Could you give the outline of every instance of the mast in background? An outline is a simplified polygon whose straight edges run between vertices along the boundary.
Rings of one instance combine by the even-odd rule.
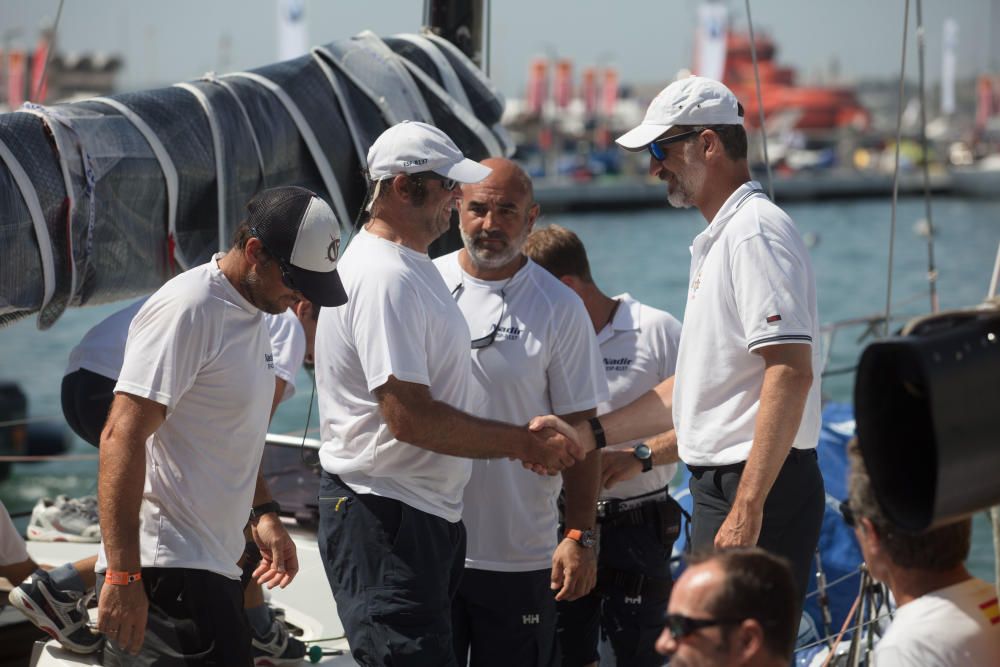
[[[277,16],[277,59],[281,61],[293,59],[309,52],[308,29],[305,12],[305,0],[278,0],[276,4]]]
[[[425,0],[423,22],[426,29],[452,43],[476,64],[488,77],[489,73],[489,0]],[[453,211],[449,230],[432,243],[429,249],[430,256],[435,257],[461,249],[463,245],[459,229],[458,215],[457,211]]]
[[[431,31],[455,45],[488,75],[490,71],[489,54],[489,0],[425,0],[423,23]]]

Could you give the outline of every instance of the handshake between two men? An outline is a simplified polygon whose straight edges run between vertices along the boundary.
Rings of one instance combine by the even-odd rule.
[[[577,429],[556,415],[546,415],[533,418],[528,425],[528,429],[533,437],[531,444],[522,454],[511,457],[520,460],[525,468],[541,475],[555,475],[586,458],[589,453],[595,449],[595,442],[582,444]]]

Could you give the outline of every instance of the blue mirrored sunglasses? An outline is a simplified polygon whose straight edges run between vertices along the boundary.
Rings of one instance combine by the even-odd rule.
[[[683,141],[693,136],[701,133],[703,129],[694,129],[666,138],[657,140],[647,145],[647,149],[654,159],[661,161],[666,160],[666,154],[663,148],[671,144]]]

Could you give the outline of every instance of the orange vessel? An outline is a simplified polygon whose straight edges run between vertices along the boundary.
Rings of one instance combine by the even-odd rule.
[[[802,87],[795,85],[796,71],[792,68],[779,65],[775,60],[776,46],[768,36],[757,35],[755,40],[762,99],[766,120],[781,112],[796,111],[799,115],[794,125],[796,129],[817,131],[838,129],[846,127],[862,130],[869,126],[870,114],[861,105],[852,89],[844,86],[830,87]],[[758,127],[760,122],[750,41],[748,34],[731,32],[727,35],[726,60],[723,81],[744,105],[746,112],[747,127]]]

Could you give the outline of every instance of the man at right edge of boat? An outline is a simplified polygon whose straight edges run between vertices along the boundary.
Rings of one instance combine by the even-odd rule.
[[[820,353],[815,281],[807,250],[790,217],[767,197],[759,184],[750,178],[742,106],[723,83],[695,75],[670,84],[653,99],[641,124],[615,141],[626,150],[650,152],[649,174],[667,183],[669,203],[677,208],[697,207],[709,224],[693,241],[688,293],[675,375],[623,408],[575,425],[584,448],[628,441],[676,428],[680,458],[690,467],[693,504],[691,546],[693,550],[755,545],[790,559],[802,604],[824,512],[824,488],[815,453],[820,425]],[[555,425],[553,416],[535,420],[533,426]]]

